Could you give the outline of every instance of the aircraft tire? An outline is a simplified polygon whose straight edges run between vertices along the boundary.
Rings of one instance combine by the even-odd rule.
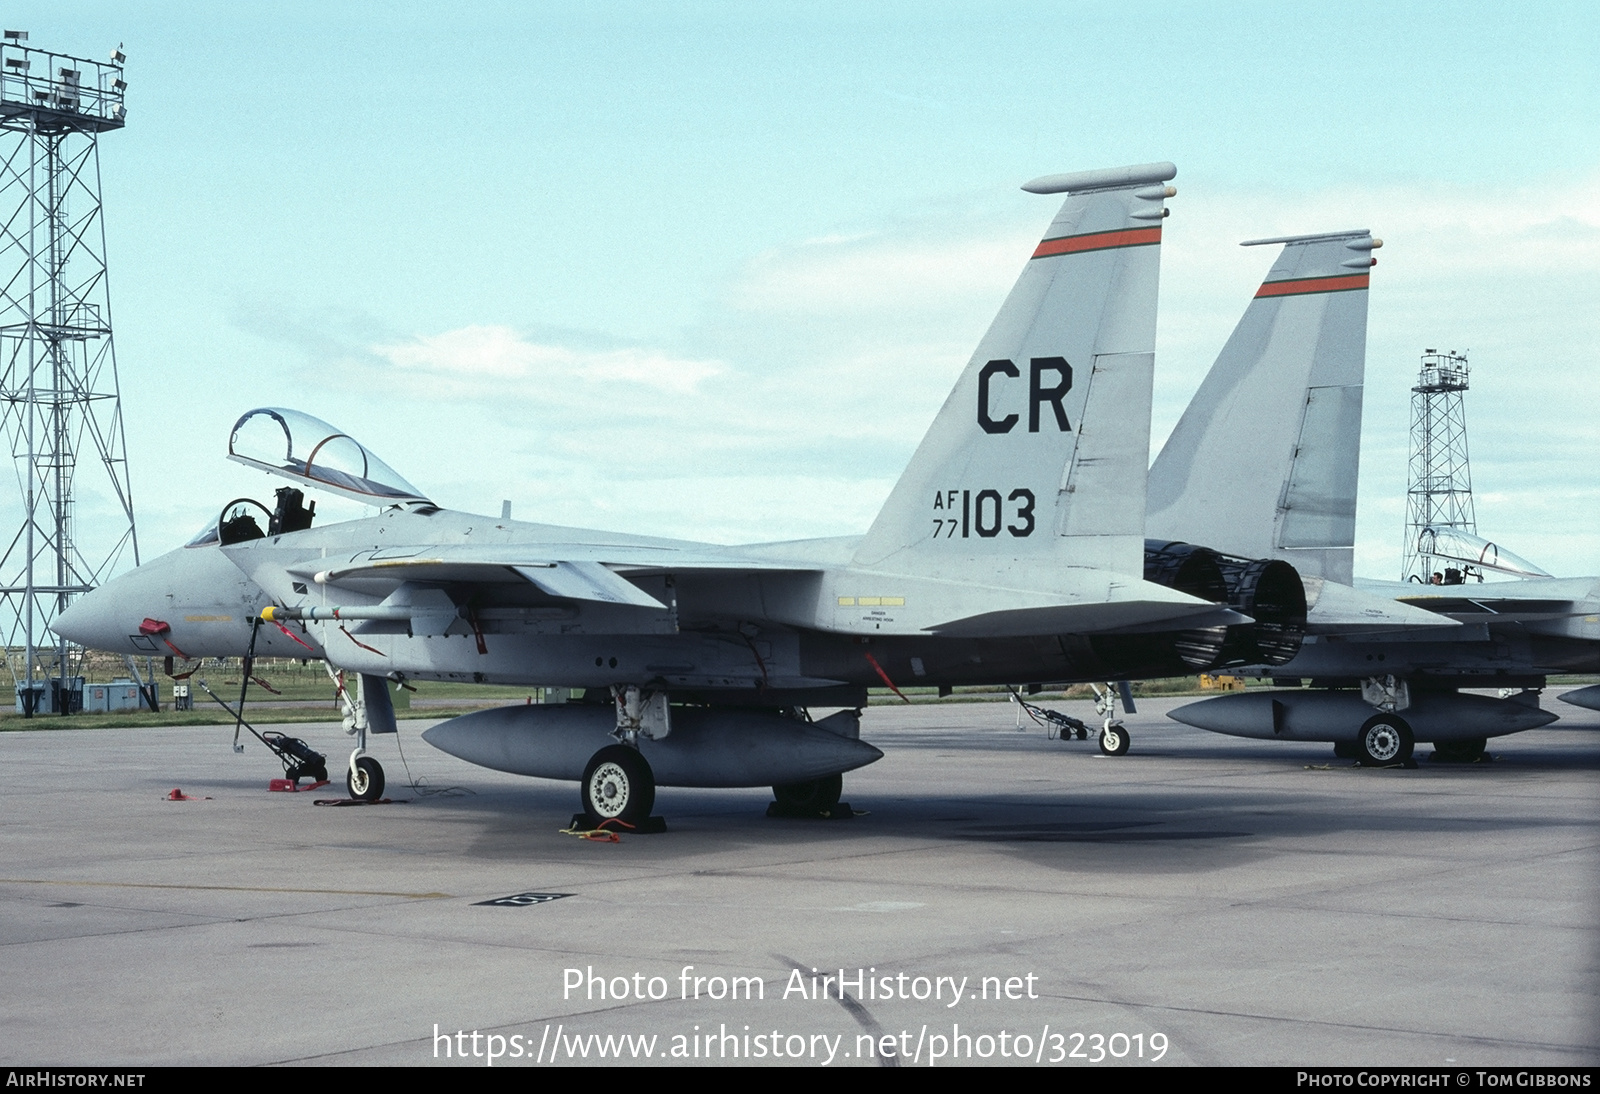
[[[597,751],[587,764],[580,787],[583,810],[598,821],[615,820],[634,825],[648,819],[654,806],[655,788],[653,773],[644,757],[635,749],[620,744],[608,746]]]
[[[1131,744],[1131,739],[1127,730],[1119,726],[1109,726],[1104,728],[1099,736],[1099,748],[1102,753],[1111,756],[1119,756],[1124,755],[1129,751]]]
[[[1360,758],[1360,747],[1357,741],[1333,741],[1333,751],[1336,759],[1353,760]]]
[[[353,769],[347,773],[347,785],[350,796],[353,800],[368,801],[376,801],[382,798],[385,782],[383,770],[380,763],[370,756],[361,756],[356,759]]]
[[[1447,762],[1473,762],[1481,758],[1487,750],[1487,738],[1476,738],[1464,740],[1434,742],[1435,759]]]
[[[772,786],[774,796],[779,805],[798,810],[826,811],[838,804],[842,795],[842,774],[836,774],[801,783]]]
[[[1357,739],[1358,759],[1365,766],[1390,766],[1404,763],[1411,758],[1414,747],[1414,738],[1411,729],[1404,720],[1393,714],[1380,714],[1371,718],[1362,726]]]

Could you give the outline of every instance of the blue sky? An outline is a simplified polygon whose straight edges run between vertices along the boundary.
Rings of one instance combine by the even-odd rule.
[[[1600,286],[1600,15],[1592,5],[1290,4],[475,4],[445,17],[426,5],[54,4],[13,4],[4,18],[38,45],[97,58],[122,41],[128,54],[128,126],[101,144],[115,326],[142,543],[147,556],[186,540],[228,497],[270,494],[270,483],[222,461],[229,425],[249,406],[294,405],[341,425],[446,505],[537,520],[733,541],[859,532],[871,519],[1055,208],[1017,186],[1042,173],[1170,159],[1180,168],[1165,237],[1154,444],[1158,448],[1273,258],[1242,238],[1366,226],[1387,241],[1373,280],[1357,573],[1397,576],[1410,388],[1422,348],[1470,349],[1475,373],[1468,411],[1480,530],[1559,574],[1600,573],[1600,495],[1595,303]]]

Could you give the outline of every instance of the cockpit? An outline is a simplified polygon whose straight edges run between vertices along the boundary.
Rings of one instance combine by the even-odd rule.
[[[229,439],[228,459],[305,485],[370,505],[431,505],[430,500],[358,441],[331,425],[303,412],[282,408],[258,408],[247,412],[235,423]],[[315,518],[316,501],[307,504],[301,488],[290,486],[277,489],[272,507],[250,498],[236,498],[223,507],[216,522],[201,531],[186,546],[227,545],[309,529]]]
[[[1418,535],[1417,552],[1420,556],[1462,563],[1459,567],[1449,565],[1431,579],[1416,575],[1413,580],[1425,583],[1450,585],[1463,584],[1470,576],[1481,582],[1485,570],[1526,578],[1539,578],[1552,576],[1545,570],[1490,541],[1452,526],[1426,526]]]

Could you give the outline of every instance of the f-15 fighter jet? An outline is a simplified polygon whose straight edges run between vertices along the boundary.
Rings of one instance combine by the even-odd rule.
[[[1468,760],[1482,756],[1488,738],[1546,725],[1557,717],[1537,706],[1548,673],[1600,671],[1600,578],[1557,579],[1484,541],[1434,533],[1427,549],[1524,579],[1449,587],[1352,579],[1369,277],[1377,241],[1365,230],[1259,241],[1284,248],[1150,471],[1148,534],[1228,551],[1291,560],[1304,579],[1309,606],[1305,645],[1285,664],[1243,670],[1311,683],[1311,690],[1236,693],[1180,707],[1170,717],[1198,727],[1236,736],[1332,742],[1338,755],[1376,765],[1406,762],[1417,742],[1432,742],[1440,756]],[[1494,698],[1462,690],[1487,687],[1518,691],[1512,698]],[[1570,695],[1579,706],[1600,703],[1597,687]]]
[[[348,724],[360,736],[348,773],[353,796],[381,793],[382,770],[365,750],[367,731],[393,728],[388,682],[428,680],[573,687],[601,701],[487,710],[450,720],[423,734],[431,744],[481,766],[578,782],[587,815],[636,822],[649,815],[656,786],[774,786],[781,802],[826,809],[839,800],[842,774],[882,755],[858,737],[867,688],[1114,680],[1206,670],[1225,655],[1279,664],[1298,650],[1305,598],[1292,567],[1280,561],[1217,556],[1198,579],[1182,558],[1146,557],[1144,518],[1160,244],[1175,167],[1163,163],[1037,178],[1023,189],[1066,198],[873,524],[863,536],[731,547],[528,523],[446,511],[352,439],[318,419],[278,408],[247,412],[233,429],[230,457],[294,481],[272,508],[236,501],[195,541],[88,595],[61,615],[55,629],[75,642],[107,650],[242,655],[248,648],[322,656],[351,682]],[[329,491],[384,506],[377,517],[317,527],[300,490]],[[806,708],[846,708],[812,723]]]

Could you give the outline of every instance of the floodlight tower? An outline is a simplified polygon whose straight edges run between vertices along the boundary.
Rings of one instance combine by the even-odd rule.
[[[1427,583],[1439,563],[1422,542],[1424,529],[1449,529],[1475,536],[1476,528],[1468,455],[1464,395],[1468,388],[1469,367],[1466,355],[1427,349],[1422,356],[1418,383],[1412,388],[1408,499],[1401,579]]]
[[[5,635],[5,659],[26,715],[38,710],[69,711],[69,646],[48,633],[48,625],[78,595],[96,587],[128,554],[137,565],[138,553],[111,327],[98,150],[98,135],[124,126],[124,56],[120,47],[101,63],[28,46],[26,31],[5,30],[0,40],[0,429],[13,457],[19,496],[1,497],[0,626]],[[83,479],[89,477],[92,521],[85,527],[75,521]],[[57,682],[47,687],[52,651]]]

